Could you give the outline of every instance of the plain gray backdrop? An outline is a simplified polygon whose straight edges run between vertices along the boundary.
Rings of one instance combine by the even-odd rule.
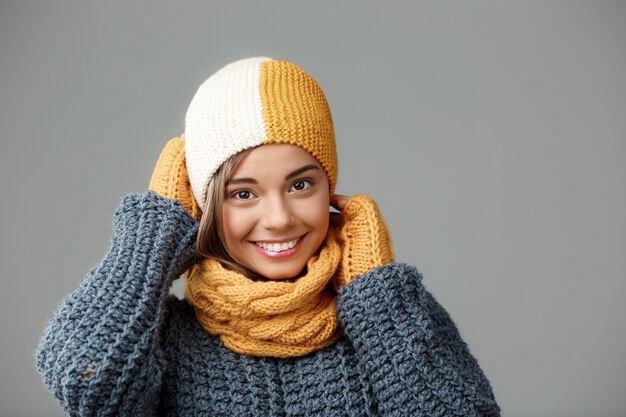
[[[368,193],[377,200],[390,227],[398,259],[418,265],[426,285],[450,313],[491,382],[505,416],[626,416],[626,280],[626,3],[622,1],[476,1],[472,2],[324,1],[61,1],[1,1],[0,6],[0,181],[1,187],[0,416],[62,416],[63,412],[43,386],[34,366],[34,352],[45,325],[62,298],[78,286],[86,272],[103,257],[112,236],[112,215],[124,194],[146,190],[156,160],[167,139],[182,133],[185,111],[196,89],[208,76],[232,60],[261,55],[288,60],[304,68],[322,85],[333,112],[340,160],[338,193]]]

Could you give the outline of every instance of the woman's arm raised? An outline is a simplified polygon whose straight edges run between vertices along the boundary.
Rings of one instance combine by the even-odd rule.
[[[500,415],[500,410],[495,400],[489,383],[447,312],[422,285],[422,277],[414,267],[399,262],[373,269],[341,288],[337,304],[340,320],[348,338],[354,344],[362,371],[370,381],[380,412],[383,416],[443,416],[456,415],[470,417],[485,416],[494,417]]]
[[[46,384],[71,416],[140,416],[154,414],[157,406],[164,361],[159,339],[159,327],[162,311],[162,302],[166,296],[172,281],[192,265],[195,258],[195,241],[198,225],[178,200],[161,197],[152,190],[141,194],[128,194],[114,214],[114,234],[111,245],[100,264],[90,270],[77,290],[64,299],[48,326],[37,350],[37,366]]]

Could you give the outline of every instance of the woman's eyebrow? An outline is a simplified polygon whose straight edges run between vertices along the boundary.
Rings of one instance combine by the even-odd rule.
[[[241,177],[243,178],[238,178],[229,180],[226,185],[226,186],[236,184],[258,184],[258,183],[255,179],[246,177]]]
[[[286,176],[285,179],[288,180],[298,176],[299,175],[307,171],[312,170],[319,170],[319,167],[313,164],[309,164],[295,170]]]
[[[295,170],[287,175],[284,179],[288,180],[298,176],[303,173],[310,170],[319,170],[320,168],[313,164],[309,164]],[[258,184],[258,181],[253,178],[247,177],[242,177],[240,178],[235,178],[228,181],[226,185],[247,184]]]

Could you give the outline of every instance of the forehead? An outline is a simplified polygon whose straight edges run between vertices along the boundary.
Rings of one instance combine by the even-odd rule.
[[[323,172],[322,168],[319,163],[313,156],[303,149],[295,145],[285,144],[266,144],[255,148],[239,163],[236,169],[233,173],[232,177],[245,176],[253,177],[271,172],[274,173],[288,173],[307,165],[313,164],[319,168]]]

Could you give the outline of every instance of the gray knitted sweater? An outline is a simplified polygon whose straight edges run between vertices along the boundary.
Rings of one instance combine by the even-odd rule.
[[[284,359],[252,357],[232,352],[223,346],[219,338],[208,334],[199,324],[190,305],[168,294],[172,282],[194,263],[197,224],[177,201],[163,198],[150,191],[124,197],[114,216],[114,233],[110,248],[98,266],[90,270],[78,289],[64,299],[47,328],[37,351],[37,366],[46,384],[70,416],[499,416],[500,412],[488,381],[447,313],[423,286],[421,275],[414,267],[399,263],[373,269],[342,288],[337,297],[337,310],[345,335],[333,346],[299,358]]]

